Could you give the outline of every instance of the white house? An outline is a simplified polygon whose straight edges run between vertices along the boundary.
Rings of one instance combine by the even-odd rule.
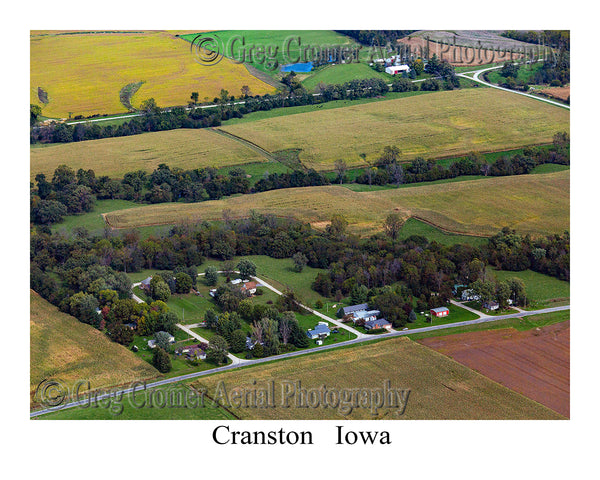
[[[316,327],[312,330],[307,331],[307,335],[310,339],[314,339],[323,338],[329,336],[331,332],[326,322],[319,322]]]
[[[480,300],[480,296],[474,293],[475,292],[471,289],[466,289],[462,291],[461,296],[461,300],[464,301],[476,301]]]
[[[385,68],[385,72],[391,75],[395,75],[404,73],[405,72],[409,73],[408,72],[410,71],[410,67],[407,65],[392,65],[394,66],[389,66]]]
[[[147,342],[148,346],[148,347],[152,349],[156,347],[156,340],[154,339],[152,339]],[[174,343],[175,341],[175,339],[171,334],[169,338],[169,343]]]

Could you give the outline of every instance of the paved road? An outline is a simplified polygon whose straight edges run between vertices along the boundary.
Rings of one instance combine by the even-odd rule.
[[[484,73],[492,70],[502,68],[502,66],[496,66],[485,68],[480,70],[462,73],[458,73],[457,76],[463,77],[485,85],[490,87],[512,93],[524,96],[557,106],[571,110],[569,106],[562,103],[551,100],[538,96],[498,86],[480,79],[479,76]],[[473,74],[473,77],[469,76],[469,74]]]
[[[387,338],[420,333],[490,322],[560,311],[570,310],[570,305],[537,310],[498,316],[487,316],[473,320],[400,331],[377,335],[366,335],[362,337],[338,343],[259,359],[255,359],[212,369],[188,374],[157,381],[146,385],[148,389],[193,379],[229,370],[243,366],[252,365],[299,356],[345,346],[353,345],[382,338]],[[82,400],[77,402],[71,402],[57,409],[46,409],[30,412],[30,419],[53,411],[76,407],[85,404],[88,400]],[[132,387],[116,392],[124,395],[132,392]],[[108,398],[112,394],[98,395],[97,400]]]

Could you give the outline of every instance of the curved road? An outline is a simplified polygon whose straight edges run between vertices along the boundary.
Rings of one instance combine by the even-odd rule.
[[[534,95],[498,86],[480,79],[479,76],[483,73],[496,69],[502,68],[504,66],[496,66],[485,68],[480,70],[456,74],[457,76],[465,78],[480,83],[489,87],[520,95],[535,99],[540,101],[564,108],[571,110],[569,106],[562,103],[551,100]],[[473,74],[473,77],[469,76],[469,74]]]

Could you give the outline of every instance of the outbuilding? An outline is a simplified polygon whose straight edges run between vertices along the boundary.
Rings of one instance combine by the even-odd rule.
[[[445,317],[449,315],[449,309],[446,307],[439,307],[431,309],[430,310],[430,314],[434,317]]]
[[[395,75],[404,73],[405,72],[409,73],[408,72],[410,71],[410,67],[407,65],[393,65],[385,68],[385,72],[391,75]]]

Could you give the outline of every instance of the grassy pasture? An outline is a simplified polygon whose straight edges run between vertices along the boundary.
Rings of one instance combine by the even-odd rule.
[[[223,381],[228,393],[235,388],[263,388],[271,381],[275,381],[275,408],[232,408],[233,412],[244,419],[290,420],[295,419],[505,419],[563,418],[551,410],[494,382],[445,356],[405,338],[396,338],[312,355],[229,371],[200,379],[192,384],[199,388],[205,387],[209,393],[214,391],[218,382]],[[382,409],[374,416],[366,408],[357,408],[347,415],[335,408],[292,408],[281,408],[282,382],[301,382],[302,389],[318,388],[324,384],[330,389],[382,387],[385,380],[390,380],[392,388],[411,389],[404,415],[396,415],[397,409]]]
[[[355,44],[353,40],[345,36],[330,30],[223,30],[210,32],[210,36],[216,36],[222,41],[225,56],[237,60],[241,60],[241,49],[245,48],[248,53],[251,47],[263,45],[272,48],[277,47],[276,59],[278,64],[277,68],[268,68],[268,56],[262,63],[253,55],[251,63],[246,56],[246,61],[255,68],[270,75],[275,76],[279,74],[282,65],[296,63],[303,46],[341,45],[348,46]],[[233,44],[233,58],[231,54],[231,48],[227,48],[235,36],[243,37],[245,45],[238,41]],[[186,34],[180,36],[191,43],[198,34]],[[289,45],[288,50],[286,41],[290,38],[295,38]],[[298,44],[298,37],[300,41],[300,48]]]
[[[557,131],[569,130],[569,111],[528,98],[493,89],[467,89],[463,90],[436,92],[431,94],[350,106],[345,108],[316,111],[224,126],[223,130],[251,141],[270,151],[301,148],[300,159],[306,166],[321,170],[331,170],[336,159],[344,159],[349,167],[362,165],[361,153],[366,153],[369,157],[380,154],[386,145],[397,145],[401,151],[400,160],[407,161],[419,156],[433,159],[442,157],[463,155],[471,151],[489,152],[548,142]]]
[[[554,301],[561,301],[570,297],[570,283],[553,277],[529,270],[515,272],[511,271],[497,270],[488,267],[487,272],[500,281],[504,281],[510,278],[515,277],[521,279],[525,285],[525,290],[530,303],[541,304],[550,304]]]
[[[95,329],[60,311],[32,290],[30,296],[30,387],[32,395],[37,385],[45,379],[59,379],[71,388],[76,381],[86,379],[90,381],[92,388],[97,388],[121,385],[137,380],[149,379],[159,376],[159,372],[146,362],[136,357],[134,353],[122,346],[109,340],[104,334]]]
[[[268,162],[266,158],[243,144],[207,129],[180,129],[168,131],[146,133],[132,136],[94,140],[64,144],[52,144],[30,147],[30,173],[32,180],[37,173],[44,173],[50,180],[56,167],[64,163],[76,170],[80,168],[93,169],[97,176],[106,175],[113,177],[122,177],[125,173],[141,169],[149,173],[161,163],[165,163],[172,167],[188,169],[207,167],[219,168]]]
[[[253,195],[251,205],[244,196],[192,204],[162,204],[123,210],[106,214],[110,225],[117,228],[130,228],[148,225],[171,224],[192,221],[221,219],[223,209],[229,209],[233,217],[247,217],[251,209],[259,212],[294,218],[311,223],[315,228],[324,228],[334,213],[344,215],[354,231],[366,233],[379,230],[387,214],[395,212],[406,218],[414,216],[449,232],[460,234],[490,236],[506,225],[520,232],[535,235],[560,233],[569,228],[569,170],[555,173],[494,178],[369,192],[355,192],[340,186],[309,187],[270,191]]]
[[[136,33],[107,33],[30,36],[30,103],[42,106],[44,116],[67,118],[70,112],[74,115],[87,115],[128,112],[119,99],[119,90],[133,82],[145,82],[133,97],[132,105],[137,108],[144,99],[153,97],[159,106],[187,105],[193,91],[199,92],[199,98],[202,102],[206,97],[211,100],[218,95],[222,87],[237,97],[242,86],[247,85],[254,95],[274,92],[273,88],[250,74],[245,67],[225,59],[215,66],[208,68],[196,62],[190,50],[190,44],[165,32],[140,32]],[[48,93],[49,103],[45,106],[38,98],[38,87],[42,87]]]
[[[321,68],[312,75],[302,81],[304,87],[312,93],[319,83],[332,84],[340,84],[357,79],[363,79],[380,78],[384,80],[388,83],[392,82],[393,78],[391,75],[381,72],[377,72],[367,64],[363,63],[350,63],[346,64],[327,65]]]

